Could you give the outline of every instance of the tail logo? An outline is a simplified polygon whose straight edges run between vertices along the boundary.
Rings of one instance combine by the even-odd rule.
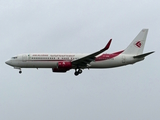
[[[140,48],[142,44],[141,45],[141,41],[138,41],[135,45],[139,48]]]

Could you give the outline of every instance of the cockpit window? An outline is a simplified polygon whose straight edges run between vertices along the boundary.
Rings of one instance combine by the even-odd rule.
[[[17,57],[12,57],[12,59],[17,59]]]

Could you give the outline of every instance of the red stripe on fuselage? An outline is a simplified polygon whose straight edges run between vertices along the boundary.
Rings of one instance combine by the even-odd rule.
[[[117,56],[123,52],[124,51],[118,51],[120,52],[116,52],[111,54],[103,54],[95,59],[95,61],[101,61],[111,59]]]

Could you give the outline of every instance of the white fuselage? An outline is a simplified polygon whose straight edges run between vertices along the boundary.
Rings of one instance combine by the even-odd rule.
[[[57,68],[57,65],[59,61],[68,61],[72,62],[73,61],[81,58],[89,54],[60,54],[36,53],[32,53],[30,54],[22,54],[15,57],[13,57],[9,60],[6,63],[14,67],[15,68]],[[93,61],[89,64],[87,68],[109,68],[121,66],[129,64],[132,64],[139,61],[144,60],[142,59],[137,59],[133,58],[133,55],[129,55],[121,54],[115,57],[106,59],[106,60],[97,61]],[[74,69],[73,67],[72,69]]]

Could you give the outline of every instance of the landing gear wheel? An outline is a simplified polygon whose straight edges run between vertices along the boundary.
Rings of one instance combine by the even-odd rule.
[[[80,70],[79,68],[78,73],[81,74],[82,72],[81,68]]]
[[[20,75],[22,72],[23,71],[19,71]]]
[[[82,73],[82,70],[80,69],[77,70],[76,68],[75,71],[74,75],[77,76]]]
[[[74,75],[77,76],[79,75],[78,71],[75,71]]]

